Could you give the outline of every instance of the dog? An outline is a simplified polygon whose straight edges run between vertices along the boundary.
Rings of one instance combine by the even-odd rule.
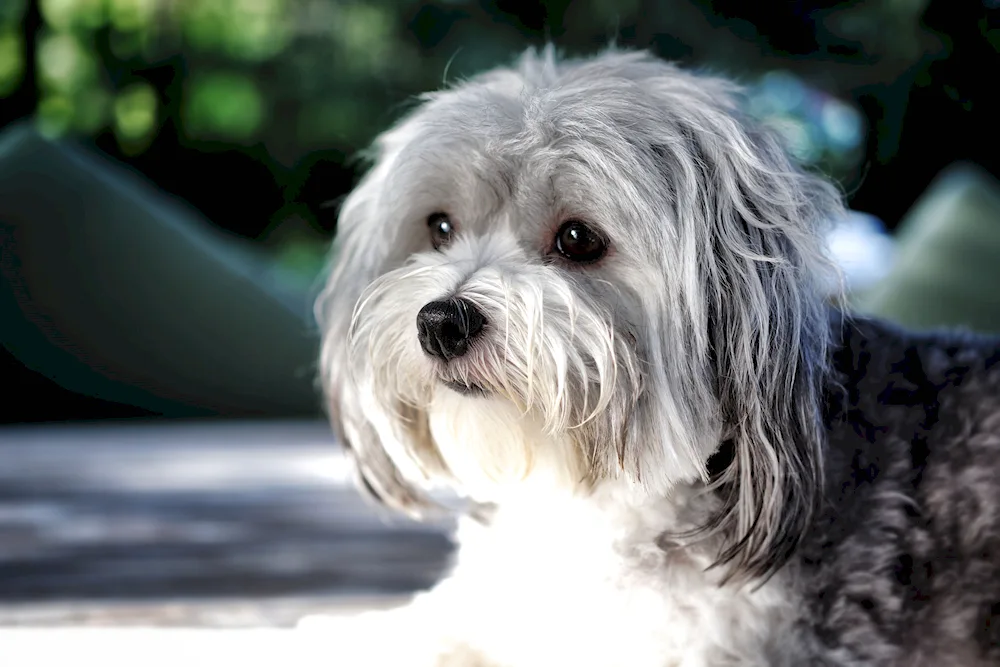
[[[449,576],[402,608],[364,614],[335,624],[330,643],[354,665],[409,667],[639,667],[1000,665],[1000,346],[996,340],[964,333],[916,333],[848,313],[837,293],[838,273],[825,248],[825,230],[844,210],[839,189],[797,165],[775,136],[747,115],[740,87],[722,77],[683,69],[647,54],[613,49],[587,59],[562,59],[550,47],[421,99],[407,117],[375,141],[369,171],[344,202],[338,222],[339,252],[316,307],[323,338],[320,364],[327,405],[342,442],[348,446],[364,489],[385,505],[419,518],[435,511],[434,489],[452,489],[471,503],[458,525],[456,555]]]

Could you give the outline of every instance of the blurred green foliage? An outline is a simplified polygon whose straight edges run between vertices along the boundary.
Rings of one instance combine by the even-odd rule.
[[[927,0],[871,0],[827,7],[811,15],[822,43],[793,57],[763,37],[752,23],[731,17],[707,0],[555,0],[527,5],[479,0],[1,0],[0,5],[0,97],[11,94],[29,74],[37,88],[36,125],[48,136],[113,134],[122,155],[143,155],[168,123],[180,141],[209,150],[238,147],[249,150],[277,174],[309,160],[318,151],[348,156],[360,150],[406,108],[405,101],[417,94],[506,61],[531,44],[552,41],[571,54],[590,53],[614,41],[726,71],[753,84],[753,111],[782,133],[801,160],[826,171],[850,187],[863,165],[866,122],[849,97],[859,87],[893,81],[943,47],[919,22]],[[34,39],[27,39],[20,25],[32,2],[43,22]],[[301,211],[278,212],[277,226],[288,222],[292,231],[274,238],[298,239]],[[305,261],[297,250],[285,254]]]
[[[21,83],[25,68],[25,48],[24,37],[19,28],[20,17],[24,10],[24,0],[9,0],[5,3],[0,3],[0,97],[8,95],[15,91]]]
[[[658,2],[655,13],[641,0],[587,0],[547,3],[546,23],[538,40],[507,13],[487,4],[461,0],[421,2],[409,0],[37,0],[45,24],[36,48],[40,90],[39,124],[48,134],[91,133],[109,126],[129,152],[140,151],[167,119],[177,122],[187,137],[239,144],[262,142],[277,160],[287,163],[331,142],[360,147],[392,118],[397,101],[442,83],[509,59],[528,44],[550,38],[571,51],[591,51],[645,22],[652,37],[681,40],[680,52],[704,51],[700,59],[732,69],[762,72],[774,68],[763,53],[748,63],[739,44],[699,44],[719,19],[703,12],[701,24],[691,31],[693,2]],[[913,61],[922,52],[922,35],[915,28],[923,0],[887,0],[862,3],[829,14],[824,20],[831,34],[862,43],[870,52]],[[11,92],[21,80],[25,63],[24,40],[17,27],[27,0],[5,0],[0,15],[0,95]],[[142,71],[172,59],[184,70],[181,89],[167,94],[141,82]],[[802,128],[782,123],[797,144],[809,143]],[[736,38],[754,27],[729,25]],[[687,33],[696,37],[694,46],[682,44]],[[800,151],[809,160],[811,148]]]

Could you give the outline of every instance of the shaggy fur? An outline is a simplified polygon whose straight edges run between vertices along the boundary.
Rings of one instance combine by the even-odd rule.
[[[352,450],[362,482],[377,499],[417,517],[433,508],[427,490],[443,484],[471,498],[482,511],[462,523],[453,574],[408,607],[347,621],[331,641],[357,664],[444,667],[1000,664],[993,613],[1000,608],[1000,578],[991,559],[1000,530],[996,451],[1000,446],[998,343],[958,336],[917,336],[831,310],[825,297],[836,278],[823,248],[824,225],[842,210],[836,189],[795,166],[777,141],[742,113],[739,89],[721,78],[686,72],[643,54],[614,52],[584,61],[559,61],[550,50],[425,98],[411,115],[375,143],[372,169],[345,203],[340,220],[340,253],[317,310],[323,328],[322,377],[334,423]],[[417,313],[432,301],[459,304],[464,323],[486,323],[463,353],[445,362],[418,341]],[[581,221],[608,241],[608,252],[593,264],[574,263],[557,252],[552,239],[569,219]],[[448,243],[436,248],[428,227],[444,215],[453,229]]]

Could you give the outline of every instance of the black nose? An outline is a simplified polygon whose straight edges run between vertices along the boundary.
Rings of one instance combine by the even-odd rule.
[[[427,354],[447,361],[465,354],[470,344],[481,331],[485,323],[484,317],[473,304],[463,299],[451,299],[447,301],[437,301],[428,303],[418,312],[417,319],[418,338],[422,348]]]

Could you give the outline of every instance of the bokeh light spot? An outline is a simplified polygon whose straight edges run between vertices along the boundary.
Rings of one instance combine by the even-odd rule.
[[[16,89],[22,80],[25,65],[24,48],[24,43],[20,33],[10,30],[0,32],[0,97],[8,95]]]
[[[107,4],[110,22],[118,30],[124,32],[130,32],[148,28],[152,22],[157,6],[157,0],[107,0]]]
[[[58,31],[67,31],[74,28],[96,28],[103,24],[106,19],[105,6],[104,0],[40,0],[39,8],[47,25]]]
[[[39,102],[35,120],[38,131],[44,136],[50,138],[56,138],[65,134],[71,125],[75,114],[75,108],[72,99],[64,94],[45,94]]]
[[[189,84],[184,106],[185,126],[193,137],[226,137],[235,140],[246,140],[254,135],[263,121],[265,112],[263,99],[255,83],[249,77],[236,73],[213,73],[193,76]]]
[[[117,136],[123,140],[135,140],[149,136],[154,128],[157,118],[157,98],[154,90],[148,83],[135,83],[118,94],[114,102],[114,128]]]
[[[853,107],[831,98],[824,104],[821,114],[822,127],[829,142],[839,150],[848,150],[857,147],[861,141],[862,131],[862,121],[860,115]]]
[[[41,39],[38,48],[38,66],[41,79],[44,84],[58,91],[68,92],[86,87],[92,83],[96,70],[92,53],[82,48],[79,42],[73,35],[64,33],[47,34]]]
[[[394,43],[392,18],[383,7],[363,4],[346,4],[339,7],[336,18],[332,25],[333,36],[343,50],[348,59],[346,64],[360,73],[367,74],[376,73],[389,66],[393,59],[389,56]]]
[[[763,94],[768,100],[772,109],[779,113],[786,113],[796,111],[804,102],[807,95],[807,90],[801,81],[791,73],[784,71],[772,71],[763,76],[761,84]]]

